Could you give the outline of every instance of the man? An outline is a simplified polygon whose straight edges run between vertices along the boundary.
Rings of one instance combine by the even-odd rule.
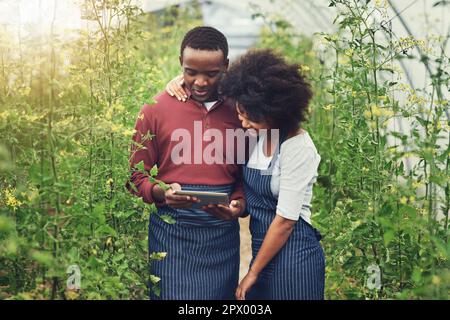
[[[151,273],[159,278],[160,296],[151,291],[150,296],[155,299],[233,299],[238,282],[239,268],[239,227],[237,219],[245,210],[245,206],[240,165],[235,161],[208,161],[205,157],[228,159],[229,155],[221,154],[219,148],[210,153],[209,142],[219,131],[226,138],[226,130],[241,127],[233,105],[218,94],[218,85],[229,64],[227,40],[222,33],[212,27],[198,27],[189,31],[183,39],[180,52],[180,62],[188,95],[187,103],[179,101],[165,92],[158,94],[155,105],[144,105],[136,123],[136,131],[130,164],[132,169],[129,190],[148,203],[156,203],[158,214],[151,214],[149,229],[149,252],[167,252],[167,256],[160,261],[151,261]],[[202,210],[191,208],[199,199],[175,194],[180,189],[186,190],[224,192],[229,193],[231,201],[229,205],[210,205]],[[167,191],[157,183],[150,182],[148,175],[133,168],[143,160],[145,170],[149,171],[155,164],[159,167],[157,178],[170,186]],[[169,224],[160,219],[160,215],[169,215],[176,219],[176,224]],[[227,142],[224,154],[235,148]],[[198,138],[199,131],[204,134]],[[180,143],[185,147],[180,150]]]

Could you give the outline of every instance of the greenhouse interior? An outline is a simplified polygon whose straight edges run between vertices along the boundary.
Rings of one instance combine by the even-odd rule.
[[[181,46],[187,32],[198,26],[207,26],[219,30],[227,39],[229,64],[223,87],[241,87],[226,80],[246,62],[240,57],[267,49],[298,69],[298,74],[309,83],[312,93],[301,128],[309,134],[320,156],[310,204],[304,203],[315,231],[320,232],[325,264],[321,300],[448,300],[450,291],[450,246],[449,237],[450,193],[450,18],[450,1],[440,0],[60,0],[0,0],[0,300],[143,300],[166,297],[168,276],[152,272],[152,266],[171,261],[177,250],[153,250],[151,225],[154,217],[160,218],[165,228],[177,228],[178,222],[159,207],[129,190],[131,151],[136,144],[137,126],[146,104],[159,104],[159,98],[175,76],[184,75],[184,84],[189,88]],[[265,245],[256,250],[251,197],[247,199],[247,215],[236,219],[240,243],[238,247],[239,272],[235,270],[236,288],[245,288],[252,266],[259,265]],[[167,194],[171,189],[159,175],[168,174],[159,161],[138,169]],[[272,301],[305,296],[280,295],[270,295]],[[201,293],[186,298],[195,300],[210,296]],[[244,174],[244,195],[250,184]],[[200,280],[197,290],[209,290]],[[205,267],[204,277],[215,271]],[[280,165],[290,157],[283,157],[281,148]],[[195,100],[195,90],[189,100]]]

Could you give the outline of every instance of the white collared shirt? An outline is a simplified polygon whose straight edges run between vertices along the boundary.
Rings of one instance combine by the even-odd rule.
[[[217,103],[217,99],[216,101],[206,102],[203,103],[205,107],[209,112],[210,110],[214,105],[215,104]]]

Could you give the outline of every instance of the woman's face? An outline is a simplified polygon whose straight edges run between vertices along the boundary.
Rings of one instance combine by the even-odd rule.
[[[246,129],[253,129],[259,132],[259,130],[264,129],[271,129],[271,128],[267,123],[263,122],[255,122],[249,119],[246,113],[242,111],[242,109],[239,104],[240,103],[236,102],[236,108],[238,115],[238,117],[242,124],[242,127]]]

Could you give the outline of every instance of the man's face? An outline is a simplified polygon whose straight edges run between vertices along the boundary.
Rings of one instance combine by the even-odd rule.
[[[228,69],[228,59],[224,59],[223,51],[219,50],[212,51],[195,49],[188,47],[183,50],[183,54],[180,58],[180,62],[183,70],[184,81],[187,87],[191,92],[193,99],[199,102],[205,102],[217,100],[218,92],[218,86],[223,74]]]

